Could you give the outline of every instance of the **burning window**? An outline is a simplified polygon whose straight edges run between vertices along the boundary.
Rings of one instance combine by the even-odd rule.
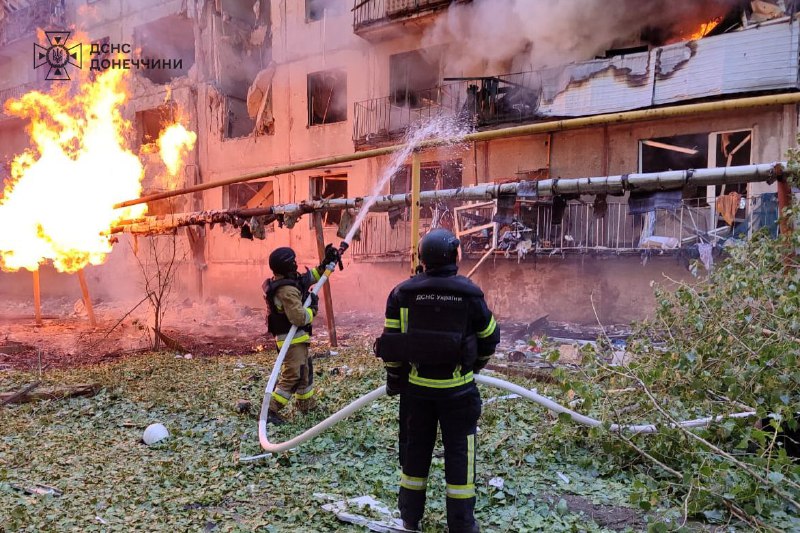
[[[320,176],[311,177],[310,182],[310,194],[312,199],[317,200],[322,199],[343,198],[347,198],[347,174],[342,175]],[[341,218],[341,211],[329,211],[324,213],[323,222],[326,226],[339,225]]]
[[[390,96],[392,103],[399,106],[422,107],[428,102],[434,99],[431,90],[437,86],[439,79],[439,61],[434,52],[419,50],[390,56]]]
[[[166,127],[175,122],[175,108],[171,105],[164,105],[156,108],[144,110],[136,113],[136,124],[142,146],[156,142]]]
[[[270,206],[274,204],[274,183],[271,181],[254,181],[234,184],[225,187],[225,205],[227,209],[253,208]]]
[[[313,73],[309,74],[307,79],[308,87],[308,123],[311,126],[347,121],[347,78],[345,71],[332,70]]]
[[[171,68],[153,68],[137,70],[140,74],[154,83],[159,84],[166,84],[178,77],[187,75],[195,60],[194,30],[190,19],[179,16],[168,16],[150,23],[139,26],[134,30],[134,48],[140,51],[138,59],[148,61],[160,61],[159,65],[163,65],[168,61]],[[181,68],[173,68],[179,62]]]

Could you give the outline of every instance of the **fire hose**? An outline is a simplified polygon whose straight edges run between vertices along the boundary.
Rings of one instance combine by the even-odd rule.
[[[272,443],[269,439],[267,429],[268,410],[271,396],[275,386],[285,357],[298,326],[292,325],[284,340],[267,384],[259,416],[258,427],[259,444],[268,453],[252,456],[240,457],[240,461],[245,462],[258,460],[274,453],[278,453],[292,449],[316,436],[352,414],[386,394],[386,386],[381,386],[357,399],[319,423],[295,437],[280,443]],[[484,375],[475,375],[475,381],[481,384],[503,389],[540,405],[554,412],[567,414],[574,422],[591,427],[599,427],[603,425],[601,421],[576,412],[537,392],[504,380]],[[689,428],[706,426],[711,423],[730,418],[747,418],[757,415],[754,411],[743,412],[688,420],[665,426]],[[626,432],[634,434],[651,434],[659,431],[660,426],[656,424],[627,425],[612,424],[608,427],[610,432]],[[325,270],[310,292],[316,295],[335,269],[337,261],[326,264]],[[340,257],[349,246],[346,240],[340,245],[339,252]],[[308,295],[304,303],[305,308],[311,304],[312,296]],[[341,268],[341,258],[338,262]]]

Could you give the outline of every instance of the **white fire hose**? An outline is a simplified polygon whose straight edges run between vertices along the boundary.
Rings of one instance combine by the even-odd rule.
[[[252,456],[240,457],[240,461],[245,462],[259,460],[272,454],[289,450],[318,435],[338,422],[386,394],[386,386],[381,386],[354,401],[311,428],[291,439],[278,443],[270,442],[267,431],[267,422],[270,399],[280,373],[282,364],[297,330],[296,326],[292,325],[284,341],[265,389],[258,424],[258,433],[260,445],[268,453]],[[483,375],[475,375],[475,382],[503,389],[532,401],[557,413],[567,413],[575,422],[591,427],[603,426],[603,422],[571,410],[536,392],[504,380]],[[679,422],[677,426],[686,428],[701,427],[728,418],[747,418],[757,415],[752,411],[696,419]],[[612,432],[629,432],[635,434],[651,434],[659,431],[659,426],[655,424],[629,425],[612,424],[609,429]],[[326,269],[310,292],[316,295],[334,270],[337,263],[326,264]],[[311,298],[310,294],[304,303],[305,308],[311,304]],[[346,246],[342,246],[339,252],[343,252]],[[676,427],[674,423],[668,427]]]

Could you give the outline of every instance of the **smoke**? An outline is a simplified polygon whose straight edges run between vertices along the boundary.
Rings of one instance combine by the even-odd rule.
[[[445,76],[474,76],[532,70],[592,58],[608,49],[623,46],[633,41],[639,43],[643,32],[656,37],[649,40],[656,45],[687,28],[696,28],[702,23],[726,15],[732,8],[742,5],[742,0],[475,0],[469,4],[453,4],[424,35],[423,45],[427,47],[448,42],[442,61],[445,66]]]

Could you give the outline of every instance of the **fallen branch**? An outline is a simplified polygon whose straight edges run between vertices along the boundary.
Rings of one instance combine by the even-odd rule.
[[[13,393],[6,393],[0,394],[0,405],[10,404],[29,403],[34,401],[80,397],[90,397],[95,395],[102,389],[101,385],[97,383],[57,387],[53,387],[42,389],[32,392],[35,387],[31,387],[29,391],[25,392],[21,391]],[[38,386],[39,382],[34,385]]]
[[[10,404],[16,401],[29,393],[39,385],[42,381],[37,381],[30,384],[18,391],[13,393],[6,393],[0,396],[1,397],[5,397],[0,401],[0,405],[5,405]]]
[[[512,376],[523,377],[550,384],[557,383],[557,380],[548,374],[531,369],[526,369],[495,365],[496,364],[488,364],[485,368],[505,375]]]
[[[148,300],[148,296],[146,296],[141,300],[133,307],[127,312],[107,331],[103,337],[88,347],[86,350],[88,352],[90,351],[104,341],[124,320],[126,318],[143,303]]]

